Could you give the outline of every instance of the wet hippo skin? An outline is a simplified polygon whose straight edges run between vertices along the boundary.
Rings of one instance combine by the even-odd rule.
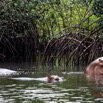
[[[99,57],[101,58],[98,58],[89,64],[85,70],[85,72],[84,72],[86,76],[87,79],[96,81],[97,83],[97,79],[99,81],[103,80],[103,57]]]

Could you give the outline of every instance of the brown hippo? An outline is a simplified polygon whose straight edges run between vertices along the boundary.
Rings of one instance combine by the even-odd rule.
[[[56,75],[48,75],[47,78],[48,83],[58,82],[63,80],[63,78]]]
[[[101,58],[98,58],[89,64],[86,69],[84,73],[85,73],[86,77],[89,79],[94,79],[96,77],[94,76],[99,76],[103,75],[103,57],[99,57]]]

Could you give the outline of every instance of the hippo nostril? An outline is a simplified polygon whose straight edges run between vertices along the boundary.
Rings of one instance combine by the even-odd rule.
[[[56,81],[59,81],[59,78],[55,78]]]

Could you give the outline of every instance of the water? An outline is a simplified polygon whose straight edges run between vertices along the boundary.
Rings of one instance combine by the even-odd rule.
[[[55,75],[63,76],[65,80],[62,82],[53,83],[49,83],[41,81],[35,80],[20,80],[12,79],[16,77],[17,78],[22,77],[35,78],[46,77],[48,73],[49,72],[39,72],[25,71],[25,73],[21,71],[20,70],[21,74],[17,75],[4,77],[0,77],[0,103],[103,103],[103,85],[98,85],[94,82],[90,81],[87,80],[84,75],[83,72],[68,72],[70,71],[64,72],[59,72],[56,71],[54,72],[49,73]]]

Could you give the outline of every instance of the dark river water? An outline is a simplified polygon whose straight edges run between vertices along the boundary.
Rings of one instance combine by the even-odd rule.
[[[3,68],[14,69],[15,67],[19,73],[20,74],[0,76],[0,103],[103,103],[103,85],[98,85],[94,82],[92,81],[88,81],[83,73],[83,72],[81,69],[79,72],[75,71],[68,70],[64,72],[65,71],[59,70],[52,71],[48,70],[42,70],[42,66],[38,67],[40,66],[35,67],[32,65],[25,65],[26,69],[21,69],[24,67],[22,66],[16,66],[13,68],[13,66],[3,65],[0,66]],[[60,82],[53,83],[49,83],[45,81],[31,80],[26,80],[14,79],[17,78],[23,77],[28,78],[43,78],[47,76],[48,74],[51,75],[58,75],[64,77],[64,81]],[[34,67],[34,71],[33,69]],[[36,71],[37,70],[39,71]]]

